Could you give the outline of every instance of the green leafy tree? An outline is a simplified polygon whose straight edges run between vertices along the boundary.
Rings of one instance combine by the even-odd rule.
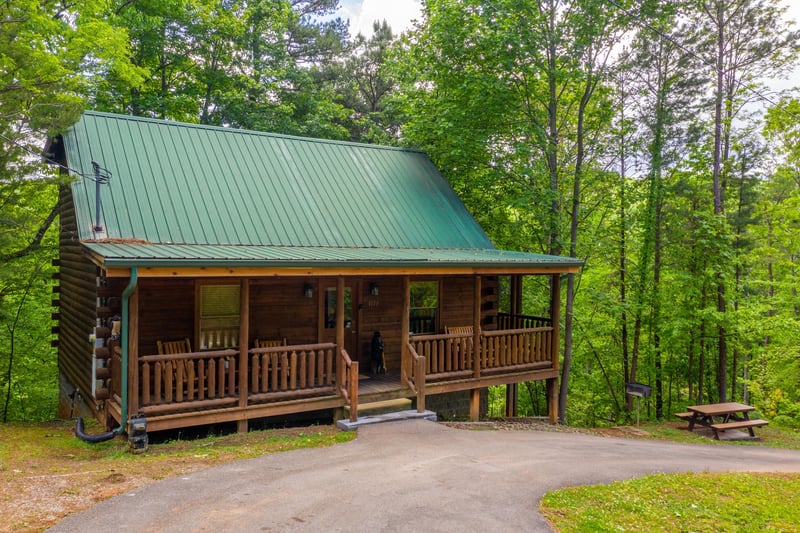
[[[410,143],[424,148],[444,171],[468,205],[500,245],[518,249],[578,256],[583,190],[594,181],[602,152],[593,141],[610,120],[607,92],[602,84],[608,75],[606,59],[621,31],[619,12],[608,13],[598,2],[566,2],[551,0],[539,2],[434,1],[426,3],[424,23],[402,39],[393,75],[401,82],[405,117],[401,135]],[[564,359],[559,406],[562,421],[566,415],[571,353],[572,301],[577,288],[574,278],[568,283]]]
[[[17,0],[0,4],[0,222],[0,364],[1,416],[3,421],[46,417],[54,415],[56,374],[55,353],[50,347],[50,261],[56,254],[54,222],[57,216],[57,179],[45,168],[39,155],[48,136],[63,130],[79,117],[93,82],[111,74],[135,85],[140,73],[128,63],[126,34],[105,22],[104,3],[90,0],[65,4],[60,2]]]
[[[789,30],[780,17],[785,9],[763,0],[699,0],[696,4],[700,36],[706,36],[707,64],[714,66],[715,77],[714,92],[712,168],[713,213],[717,216],[725,215],[725,195],[731,159],[731,134],[735,118],[742,100],[747,94],[744,88],[760,77],[781,72],[795,60],[798,50],[799,32]],[[724,318],[727,311],[725,273],[720,270],[717,274],[717,312],[721,315],[717,327],[718,334],[717,391],[720,402],[727,399],[728,354],[728,334]]]

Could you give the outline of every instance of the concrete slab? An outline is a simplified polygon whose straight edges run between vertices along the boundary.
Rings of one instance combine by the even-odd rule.
[[[353,422],[349,420],[338,420],[337,427],[342,430],[347,431],[355,430],[362,426],[388,422],[394,422],[404,420],[409,420],[422,419],[437,422],[437,413],[430,411],[425,411],[421,413],[415,410],[404,410],[387,413],[359,417],[357,421]]]

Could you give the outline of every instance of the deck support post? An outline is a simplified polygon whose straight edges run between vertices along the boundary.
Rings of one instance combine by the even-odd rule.
[[[470,421],[475,422],[479,422],[480,406],[480,388],[470,390],[471,397],[470,398]]]
[[[518,413],[517,407],[518,405],[518,383],[511,383],[507,384],[506,393],[506,404],[505,417],[516,417]]]
[[[550,312],[552,327],[551,358],[554,371],[559,370],[560,325],[560,306],[561,302],[560,291],[560,274],[553,274],[551,278],[551,299]],[[548,414],[549,422],[554,425],[559,423],[558,416],[558,407],[559,395],[558,378],[547,379],[547,394]]]
[[[241,280],[240,291],[240,321],[239,344],[239,379],[238,383],[239,393],[239,405],[243,418],[237,421],[237,431],[245,434],[248,430],[248,421],[245,415],[248,399],[248,382],[249,368],[248,361],[249,339],[249,313],[250,307],[249,302],[250,286],[249,279],[245,278]]]

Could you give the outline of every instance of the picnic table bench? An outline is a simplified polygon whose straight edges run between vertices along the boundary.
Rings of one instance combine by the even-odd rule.
[[[754,428],[767,425],[769,421],[758,419],[749,420],[749,412],[756,410],[752,406],[734,402],[691,406],[687,407],[687,412],[678,413],[674,415],[689,422],[688,430],[693,432],[695,425],[711,428],[715,439],[719,440],[719,432],[735,429],[747,429],[750,437],[755,438]]]

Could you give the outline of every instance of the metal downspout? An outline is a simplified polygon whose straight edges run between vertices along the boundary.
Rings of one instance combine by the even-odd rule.
[[[122,313],[121,336],[121,350],[122,354],[121,359],[121,419],[117,434],[123,433],[126,427],[128,415],[128,398],[129,394],[128,387],[128,374],[129,344],[128,340],[129,332],[129,300],[131,295],[137,287],[138,279],[138,267],[131,267],[131,275],[129,283],[122,293]]]

